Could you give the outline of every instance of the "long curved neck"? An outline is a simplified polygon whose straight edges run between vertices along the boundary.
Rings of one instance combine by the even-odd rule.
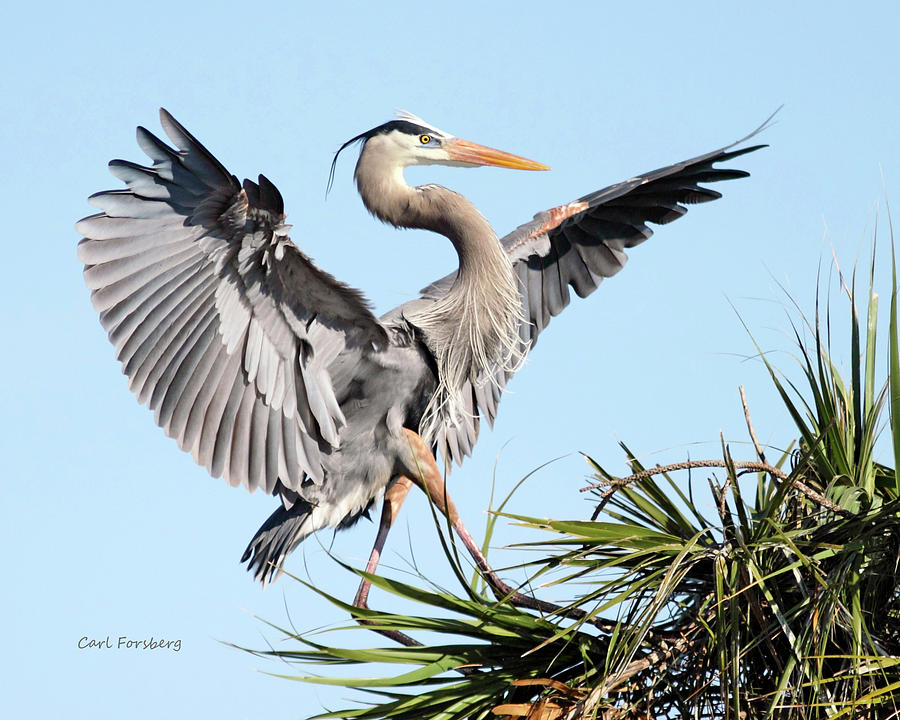
[[[459,271],[456,284],[477,282],[479,271],[500,266],[508,268],[509,264],[493,230],[482,214],[463,196],[446,188],[435,185],[411,187],[404,180],[401,167],[383,160],[375,153],[367,153],[364,148],[355,172],[356,183],[365,206],[377,218],[396,227],[413,228],[431,230],[447,237],[455,247],[459,260]]]
[[[441,429],[459,424],[465,411],[462,394],[467,381],[476,387],[487,382],[505,383],[506,375],[517,368],[527,351],[520,341],[520,327],[524,320],[521,295],[509,260],[488,222],[469,201],[459,194],[438,185],[411,187],[403,179],[401,167],[388,164],[375,152],[367,154],[365,147],[356,168],[355,178],[365,206],[374,215],[383,221],[399,227],[427,229],[444,235],[453,243],[459,258],[459,269],[455,281],[444,296],[411,312],[408,319],[422,330],[434,355],[438,370],[438,387],[423,418],[420,432],[427,441],[432,442]]]

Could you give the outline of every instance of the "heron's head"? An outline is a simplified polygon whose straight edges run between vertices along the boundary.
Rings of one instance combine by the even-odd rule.
[[[412,165],[428,165],[435,164],[465,167],[490,166],[527,170],[549,170],[548,166],[522,157],[464,140],[445,132],[406,112],[399,112],[397,118],[374,128],[347,141],[335,154],[331,169],[330,186],[338,156],[344,149],[356,142],[362,142],[360,157],[383,166],[399,169]]]

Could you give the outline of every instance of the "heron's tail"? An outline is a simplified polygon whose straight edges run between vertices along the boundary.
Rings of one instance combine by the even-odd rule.
[[[241,559],[248,564],[247,568],[263,586],[277,579],[282,571],[282,565],[287,555],[308,535],[315,530],[308,523],[313,508],[311,504],[299,499],[290,509],[286,509],[283,505],[279,506],[259,529],[249,543]]]

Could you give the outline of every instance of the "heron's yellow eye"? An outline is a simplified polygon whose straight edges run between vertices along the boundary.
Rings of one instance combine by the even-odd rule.
[[[429,135],[425,134],[426,135],[421,135],[419,139],[421,144],[427,144],[431,141],[431,137]]]

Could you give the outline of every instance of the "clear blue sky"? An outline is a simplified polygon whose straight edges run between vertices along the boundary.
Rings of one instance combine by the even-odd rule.
[[[790,349],[777,280],[811,310],[817,262],[830,263],[832,244],[846,266],[871,236],[884,173],[887,191],[900,206],[897,3],[842,3],[644,3],[216,3],[15,4],[5,12],[2,53],[4,270],[0,399],[5,500],[0,506],[0,533],[6,557],[0,614],[4,619],[1,681],[4,713],[15,718],[303,718],[350,695],[267,677],[288,668],[237,652],[219,641],[262,647],[277,637],[253,615],[306,629],[346,620],[298,584],[283,580],[263,592],[237,563],[245,544],[276,503],[212,479],[164,436],[129,392],[82,283],[73,222],[92,211],[86,196],[118,185],[105,168],[111,157],[144,160],[133,139],[136,124],[158,130],[157,108],[164,105],[240,177],[264,172],[284,193],[296,243],[334,275],[363,289],[383,312],[452,268],[455,257],[446,239],[420,232],[398,232],[368,218],[351,185],[353,156],[342,156],[331,196],[323,198],[332,153],[343,141],[406,108],[449,132],[550,164],[552,173],[420,168],[407,174],[411,183],[441,182],[469,196],[502,234],[542,210],[621,179],[716,148],[744,135],[784,102],[778,121],[761,139],[772,147],[739,161],[753,177],[724,185],[725,199],[698,208],[633,251],[627,269],[555,320],[504,399],[496,428],[484,431],[473,459],[452,474],[450,487],[475,533],[481,532],[495,457],[503,489],[546,460],[568,456],[538,473],[512,503],[515,513],[583,517],[590,511],[580,488],[588,471],[579,450],[624,473],[619,438],[656,463],[716,455],[719,431],[736,443],[746,440],[737,386],[746,385],[760,436],[777,443],[790,438],[790,426],[758,364],[743,359],[754,350],[728,302],[734,303],[767,348]],[[441,556],[423,499],[415,496],[408,504],[387,549],[386,563],[403,567],[412,540],[419,565],[439,564]],[[292,555],[289,568],[336,594],[350,598],[355,583],[326,556],[330,533]],[[79,637],[181,639],[181,652],[77,649]],[[374,536],[374,525],[365,522],[335,538],[331,550],[346,561],[363,562]],[[498,545],[521,539],[515,528],[501,528]]]

